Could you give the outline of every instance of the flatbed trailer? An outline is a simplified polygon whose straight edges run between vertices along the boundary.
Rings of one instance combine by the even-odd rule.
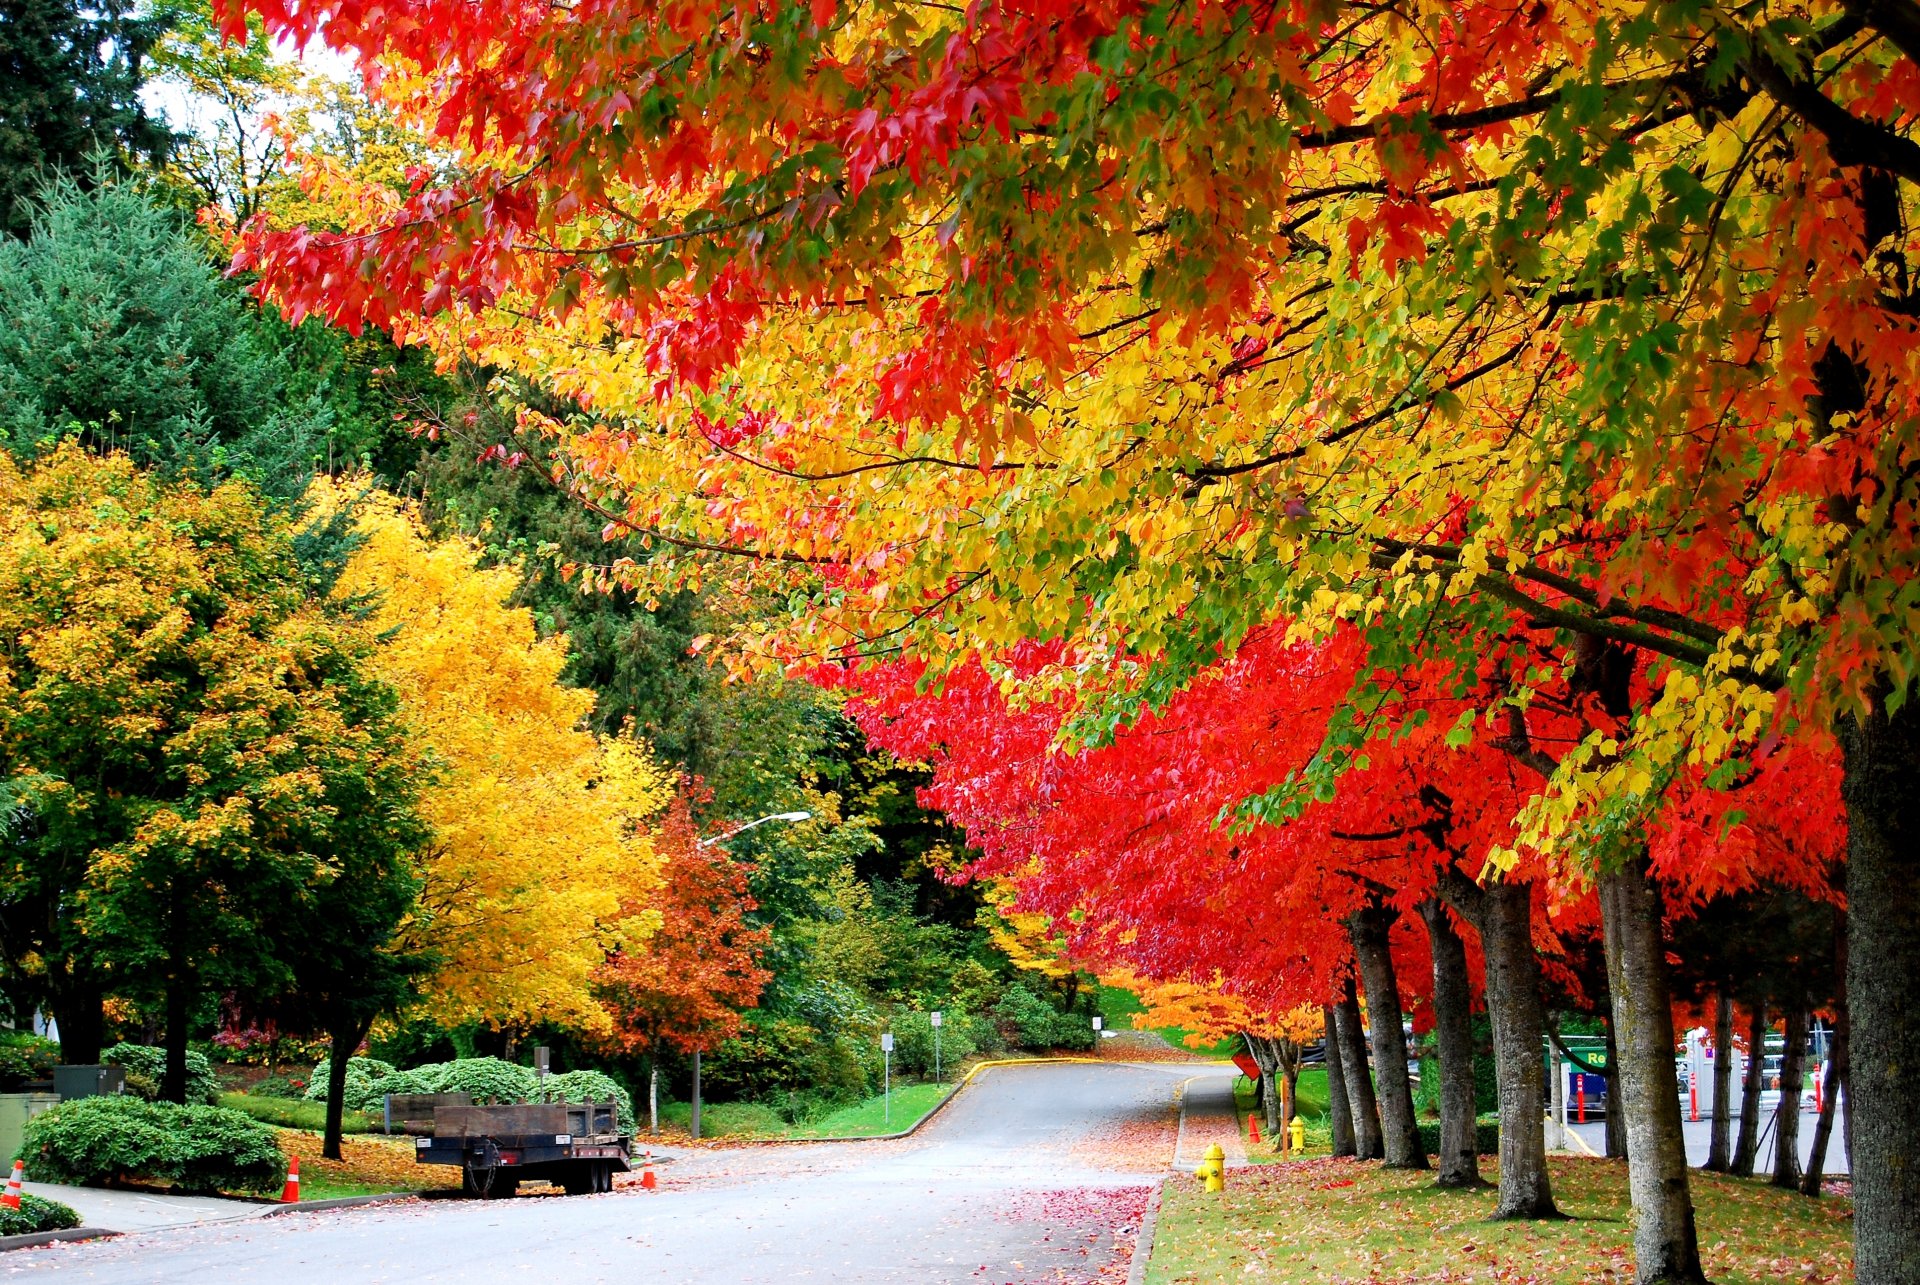
[[[416,1163],[461,1166],[464,1194],[481,1198],[503,1198],[516,1194],[521,1181],[549,1181],[571,1195],[611,1191],[614,1174],[630,1170],[630,1139],[619,1132],[614,1103],[528,1104],[505,1106],[439,1106],[434,1109],[432,1135],[416,1138]]]

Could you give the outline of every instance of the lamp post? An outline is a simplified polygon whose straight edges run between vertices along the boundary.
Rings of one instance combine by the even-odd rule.
[[[706,847],[725,841],[756,827],[773,822],[801,822],[811,819],[810,811],[793,811],[768,815],[744,824],[722,834],[699,840],[699,846]]]
[[[941,1069],[940,1034],[942,1023],[942,1012],[938,1010],[933,1010],[930,1015],[930,1020],[933,1036],[936,1067],[936,1084],[943,1082]]]
[[[744,824],[724,833],[699,840],[696,845],[703,848],[724,842],[746,831],[771,822],[800,822],[812,819],[808,811],[793,811],[768,815]],[[701,1096],[701,1049],[695,1048],[693,1052],[690,1127],[691,1138],[697,1141],[700,1137]]]
[[[890,1057],[894,1047],[894,1037],[892,1033],[882,1033],[881,1044],[883,1051],[883,1123],[890,1127]]]

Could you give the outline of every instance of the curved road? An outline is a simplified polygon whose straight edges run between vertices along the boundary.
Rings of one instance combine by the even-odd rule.
[[[502,1202],[420,1201],[184,1228],[10,1254],[0,1261],[7,1278],[136,1283],[524,1281],[529,1282],[1060,1282],[1123,1281],[1147,1196],[1174,1160],[1176,1086],[1200,1074],[1199,1097],[1231,1083],[1231,1070],[1186,1064],[1018,1065],[986,1071],[915,1137],[899,1141],[689,1150],[661,1169],[661,1190],[647,1193],[632,1184],[595,1198],[525,1195]]]

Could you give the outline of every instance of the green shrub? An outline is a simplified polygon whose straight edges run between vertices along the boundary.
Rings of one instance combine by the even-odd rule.
[[[221,1094],[218,1104],[223,1108],[240,1111],[253,1118],[280,1127],[319,1132],[325,1130],[325,1103],[285,1097],[263,1096],[253,1093],[230,1092]],[[350,1134],[379,1132],[383,1126],[383,1116],[354,1110],[343,1111],[342,1132]]]
[[[933,1031],[929,1015],[923,1011],[895,1014],[890,1024],[895,1043],[893,1061],[894,1073],[932,1078],[935,1068]],[[944,1015],[940,1036],[940,1067],[947,1073],[976,1051],[964,1014]]]
[[[21,1209],[16,1210],[0,1204],[0,1236],[22,1235],[74,1228],[81,1225],[80,1215],[69,1206],[28,1193],[21,1193]]]
[[[256,1098],[272,1098],[294,1100],[304,1099],[308,1085],[304,1078],[297,1081],[289,1078],[274,1076],[257,1081],[245,1090],[246,1095]]]
[[[1476,1150],[1479,1154],[1490,1155],[1497,1154],[1499,1149],[1498,1115],[1478,1117],[1476,1121]],[[1440,1124],[1436,1121],[1419,1123],[1418,1127],[1422,1148],[1428,1155],[1437,1155],[1440,1148]]]
[[[103,1063],[121,1066],[126,1072],[126,1091],[148,1101],[157,1101],[164,1078],[166,1059],[165,1049],[154,1046],[122,1043],[109,1048],[102,1056]],[[213,1103],[218,1097],[218,1086],[206,1054],[189,1049],[186,1055],[186,1099],[189,1104]]]
[[[382,1084],[396,1074],[395,1068],[389,1063],[373,1058],[353,1057],[348,1060],[343,1099],[346,1110],[369,1111],[378,1106],[383,1094],[395,1092],[435,1091],[423,1090],[382,1088]],[[324,1102],[327,1098],[331,1059],[324,1058],[317,1062],[309,1079],[304,1097],[309,1101]]]
[[[286,1163],[273,1128],[238,1111],[211,1106],[148,1102],[129,1096],[101,1096],[65,1102],[28,1121],[21,1153],[29,1169],[41,1180],[101,1186],[124,1179],[165,1182],[184,1192],[246,1191],[275,1193],[285,1180]]]
[[[46,1078],[60,1059],[58,1043],[27,1032],[0,1032],[0,1090],[9,1091],[28,1081]]]
[[[573,1103],[615,1101],[620,1131],[629,1134],[636,1132],[632,1102],[627,1090],[606,1074],[595,1070],[578,1070],[550,1076],[540,1090],[548,1100]]]
[[[1010,986],[993,1012],[993,1017],[1009,1046],[1033,1050],[1065,1050],[1084,1051],[1092,1048],[1094,1038],[1090,1020],[1081,1015],[1062,1012],[1023,985],[1017,984]]]

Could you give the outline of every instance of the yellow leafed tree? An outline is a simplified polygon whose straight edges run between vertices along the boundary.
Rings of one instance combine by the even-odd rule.
[[[423,912],[406,931],[440,956],[440,966],[422,987],[424,1010],[443,1022],[481,1021],[497,1027],[546,1021],[599,1030],[608,1020],[589,992],[590,976],[614,945],[632,946],[654,930],[654,921],[621,916],[621,903],[646,904],[642,894],[657,881],[660,864],[644,826],[671,798],[672,781],[636,739],[598,737],[585,728],[593,693],[563,684],[565,638],[540,639],[531,612],[506,604],[518,581],[512,569],[480,567],[478,547],[465,539],[430,539],[411,507],[388,495],[320,480],[311,494],[321,515],[352,505],[353,529],[359,539],[334,590],[338,598],[368,600],[372,625],[385,639],[376,664],[401,693],[407,716],[442,768],[422,807],[436,837],[423,858]]]

